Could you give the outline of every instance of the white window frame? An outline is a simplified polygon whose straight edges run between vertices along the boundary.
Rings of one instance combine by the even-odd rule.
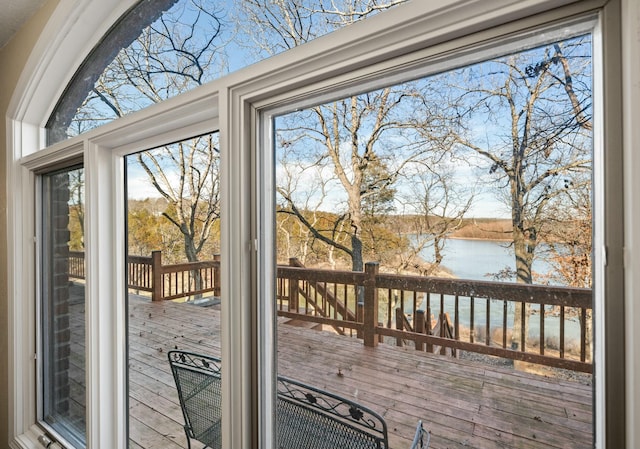
[[[40,38],[12,100],[7,121],[8,141],[8,166],[9,341],[11,448],[39,448],[43,430],[37,423],[37,385],[34,354],[37,350],[36,234],[35,171],[81,153],[84,159],[86,190],[87,332],[87,448],[126,448],[125,309],[123,155],[219,128],[222,163],[222,334],[223,378],[241,381],[223,383],[223,447],[273,447],[271,403],[275,370],[275,338],[273,314],[269,307],[274,271],[271,215],[272,199],[269,117],[272,111],[297,99],[337,92],[336,85],[348,87],[413,64],[420,53],[425,58],[567,17],[601,10],[603,44],[615,60],[620,44],[612,27],[620,23],[618,1],[528,0],[447,0],[415,1],[319,39],[77,137],[45,149],[43,125],[74,70],[117,17],[133,5],[134,0],[77,0],[61,2]],[[599,309],[601,319],[596,326],[596,447],[603,448],[624,438],[624,413],[616,407],[625,397],[614,367],[624,360],[623,337],[605,326],[606,313]],[[600,179],[611,216],[602,224],[606,230],[599,247],[609,249],[608,268],[596,272],[596,281],[613,305],[622,307],[623,285],[616,282],[622,277],[622,203],[611,199],[622,192],[621,180]],[[620,134],[619,93],[607,80],[600,97],[611,93],[614,100],[603,105],[604,128],[595,134],[608,149]],[[602,162],[610,169],[621,169],[622,150],[608,152]],[[605,61],[606,77],[621,76]],[[231,324],[249,322],[259,326],[240,326]]]

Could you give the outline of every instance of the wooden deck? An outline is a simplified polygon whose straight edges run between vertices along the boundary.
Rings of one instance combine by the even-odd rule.
[[[463,360],[382,344],[375,348],[365,348],[361,340],[280,323],[278,330],[278,357],[279,373],[359,401],[382,414],[388,423],[391,449],[409,448],[417,420],[421,418],[432,433],[431,447],[436,449],[501,448],[545,449],[550,448],[592,448],[592,390],[590,386]],[[167,351],[176,348],[219,355],[219,308],[142,300],[131,297],[129,310],[130,426],[130,448],[161,449],[186,448],[186,442],[182,428],[183,421],[167,359]]]

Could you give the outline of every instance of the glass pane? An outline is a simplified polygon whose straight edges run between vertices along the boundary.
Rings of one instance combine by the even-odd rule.
[[[47,123],[49,144],[77,135],[128,114],[192,89],[207,82],[289,49],[406,1],[402,0],[339,2],[324,0],[286,1],[258,0],[230,1],[208,0],[146,0],[141,2],[121,19],[87,58],[71,82]]]
[[[368,435],[388,440],[388,447],[410,447],[419,419],[431,434],[432,447],[592,447],[592,342],[592,76],[591,35],[585,35],[497,57],[490,60],[282,115],[275,120],[278,279],[276,292],[278,320],[278,375],[307,385],[303,386],[281,379],[278,383],[278,436],[283,447],[307,447],[303,439],[327,439],[337,447]],[[318,409],[326,406],[337,412],[333,420],[320,420]],[[349,433],[340,423],[348,419],[363,430]],[[361,407],[375,411],[377,418]]]
[[[220,270],[220,171],[218,133],[213,133],[132,155],[126,158],[127,175],[128,225],[128,362],[129,448],[187,448],[188,444],[184,426],[188,421],[192,447],[208,446],[220,448]]]
[[[42,176],[42,295],[43,401],[43,419],[63,437],[78,447],[84,447],[86,439],[85,322],[84,253],[84,172],[82,167],[75,167]]]

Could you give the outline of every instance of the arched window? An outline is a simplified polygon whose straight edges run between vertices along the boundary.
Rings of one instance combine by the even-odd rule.
[[[303,44],[325,34],[407,1],[403,0],[364,1],[337,3],[324,0],[312,0],[299,3],[275,2],[264,0],[234,1],[204,0],[144,0],[132,8],[113,26],[77,71],[47,122],[48,143],[52,144],[95,128],[113,120],[170,98],[263,59]]]

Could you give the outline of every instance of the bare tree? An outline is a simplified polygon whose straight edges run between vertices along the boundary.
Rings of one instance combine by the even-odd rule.
[[[418,160],[429,150],[402,133],[410,127],[402,118],[406,110],[406,103],[412,99],[403,88],[396,90],[388,88],[315,107],[309,110],[293,113],[279,119],[277,123],[277,133],[286,145],[296,145],[297,152],[289,151],[281,153],[280,164],[285,165],[291,164],[296,157],[295,163],[308,170],[313,166],[326,181],[325,190],[332,189],[323,206],[337,213],[332,235],[312,226],[304,217],[294,197],[280,189],[282,211],[294,214],[307,226],[316,238],[341,251],[350,258],[353,271],[363,270],[363,233],[367,224],[372,224],[371,216],[383,213],[393,199],[393,185],[406,167],[413,161]],[[394,138],[386,138],[387,133]]]
[[[325,174],[329,173],[340,193],[340,206],[334,204],[331,210],[339,212],[331,230],[320,229],[308,220],[292,193],[280,187],[281,212],[293,214],[308,228],[314,238],[347,255],[351,260],[352,270],[363,270],[363,234],[366,211],[372,211],[371,206],[389,195],[403,165],[389,158],[392,151],[401,149],[405,155],[410,144],[404,143],[391,149],[389,143],[382,143],[383,136],[391,130],[402,128],[403,124],[397,121],[396,111],[402,108],[409,97],[404,91],[384,89],[379,91],[347,98],[328,104],[322,105],[279,119],[277,131],[285,145],[303,145],[304,149],[295,163],[304,165],[308,168],[315,166]],[[404,2],[400,0],[377,1],[373,0],[339,1],[246,0],[243,4],[243,22],[253,30],[243,34],[249,38],[247,46],[266,54],[274,54],[295,47],[336,29],[343,27],[372,14]],[[285,159],[281,158],[280,164],[291,165],[294,153],[287,151]],[[418,153],[415,150],[406,157],[408,161]]]
[[[216,133],[203,136],[156,149],[138,153],[137,160],[158,192],[167,200],[169,207],[161,214],[166,218],[180,231],[184,239],[184,249],[187,260],[192,262],[199,260],[199,255],[210,236],[214,224],[220,217],[219,153]]]
[[[85,183],[84,178],[84,169],[78,169],[69,171],[69,209],[70,245],[71,249],[80,251],[84,250],[84,241],[85,231],[84,226],[85,212],[84,203],[85,205],[84,192]]]
[[[468,161],[477,160],[476,165],[488,175],[496,190],[511,210],[511,218],[517,282],[533,283],[532,266],[538,245],[549,228],[549,209],[551,204],[566,202],[575,186],[567,186],[564,181],[591,170],[591,106],[589,37],[580,37],[544,47],[523,52],[465,68],[441,76],[442,87],[448,92],[451,112],[447,139],[452,139]],[[520,321],[521,311],[516,306],[514,335],[518,336],[523,325]],[[484,128],[486,135],[479,133],[480,127]]]
[[[303,44],[328,33],[352,24],[369,16],[406,2],[409,0],[242,0],[237,23],[246,28],[239,37],[249,51],[259,53],[265,56],[274,55]]]
[[[129,45],[121,50],[100,76],[74,118],[72,125],[78,133],[96,126],[102,121],[109,121],[194,88],[225,72],[227,60],[224,47],[230,36],[222,21],[223,13],[204,0],[189,0],[177,3],[148,27]],[[185,255],[188,261],[197,261],[215,223],[219,218],[219,151],[216,134],[210,134],[137,154],[136,161],[160,195],[168,201],[168,208],[162,213],[183,236]]]
[[[455,179],[451,169],[447,169],[440,159],[429,163],[419,163],[407,177],[408,191],[400,198],[406,220],[410,225],[410,230],[402,229],[401,232],[412,234],[412,241],[409,248],[399,255],[401,261],[400,269],[404,270],[412,268],[424,275],[435,275],[444,259],[444,250],[447,239],[451,234],[463,226],[463,219],[474,201],[473,187],[461,185]],[[433,250],[433,260],[424,261],[424,255],[426,249]],[[448,153],[440,153],[445,157]]]
[[[571,179],[568,178],[564,181],[568,191],[566,201],[553,204],[549,209],[549,220],[551,224],[546,252],[543,256],[552,269],[548,276],[550,281],[558,284],[584,288],[592,288],[592,259],[593,249],[591,236],[593,231],[592,198],[591,179],[585,176],[577,176]],[[592,325],[593,327],[592,309],[587,309],[584,318],[578,309],[572,311],[585,329],[586,342],[589,348],[587,352],[587,358],[591,357],[593,352]]]
[[[327,176],[327,171],[323,166],[315,164],[307,164],[298,157],[296,145],[283,141],[281,134],[278,138],[278,145],[281,151],[281,161],[286,162],[279,165],[278,172],[277,192],[280,198],[285,200],[279,205],[278,216],[279,230],[278,253],[282,252],[280,236],[286,236],[286,257],[297,257],[305,264],[310,258],[312,263],[317,263],[325,257],[335,269],[334,247],[325,245],[325,238],[344,243],[340,239],[344,225],[344,221],[337,223],[325,218],[329,215],[321,212],[322,205],[327,199],[331,186],[331,176]]]

